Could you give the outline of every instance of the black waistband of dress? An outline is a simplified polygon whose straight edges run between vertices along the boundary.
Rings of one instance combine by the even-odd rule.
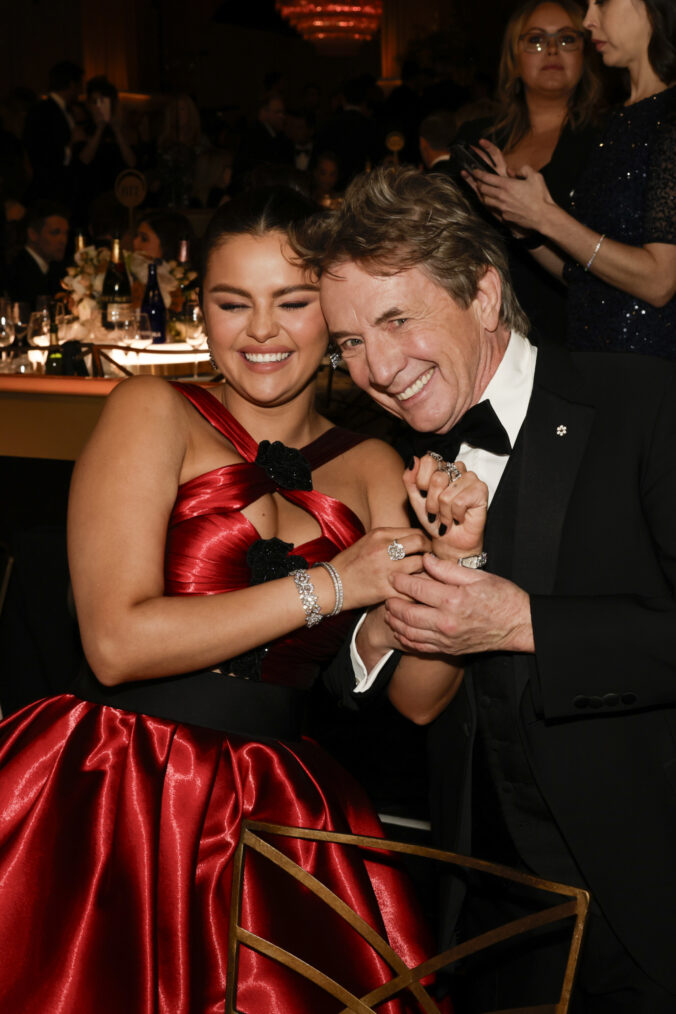
[[[108,688],[98,681],[88,666],[84,666],[71,690],[77,696],[85,700],[159,718],[203,727],[250,738],[301,739],[306,697],[306,692],[299,689],[246,680],[209,671],[203,671],[151,680],[131,682]]]

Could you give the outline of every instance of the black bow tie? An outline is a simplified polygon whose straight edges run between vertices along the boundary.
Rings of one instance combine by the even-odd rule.
[[[408,456],[412,453],[420,457],[428,451],[434,451],[440,454],[448,461],[455,461],[460,447],[464,442],[473,447],[481,448],[495,454],[510,454],[512,447],[508,435],[488,400],[484,400],[470,408],[448,432],[441,434],[435,433],[429,434],[413,433],[404,441],[403,456]]]

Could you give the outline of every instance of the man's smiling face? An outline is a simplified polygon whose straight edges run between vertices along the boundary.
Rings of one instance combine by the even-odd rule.
[[[354,383],[388,411],[421,432],[446,432],[479,398],[496,366],[489,364],[491,351],[485,340],[486,301],[480,293],[467,309],[458,305],[445,290],[418,266],[387,275],[370,274],[355,261],[335,264],[322,277],[320,287],[322,309],[327,321],[331,338],[340,350]],[[494,330],[498,319],[494,311],[491,321]]]

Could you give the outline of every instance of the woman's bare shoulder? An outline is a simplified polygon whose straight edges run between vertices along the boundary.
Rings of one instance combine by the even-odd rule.
[[[376,469],[380,472],[392,471],[399,475],[403,472],[404,465],[401,457],[392,446],[377,438],[367,438],[350,450],[350,465],[354,465],[368,477],[374,478],[372,470]]]

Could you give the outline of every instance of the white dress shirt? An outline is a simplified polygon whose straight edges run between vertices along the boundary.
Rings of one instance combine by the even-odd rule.
[[[516,332],[512,332],[506,351],[494,375],[484,391],[480,401],[489,400],[498,418],[504,427],[513,447],[526,415],[533,387],[537,350],[525,337]],[[500,455],[463,443],[456,458],[465,464],[468,471],[474,471],[488,486],[488,501],[490,505],[506,466],[509,454]],[[368,673],[356,647],[356,638],[365,617],[365,612],[354,631],[350,651],[355,678],[355,692],[359,693],[368,690],[392,652],[387,652]]]

